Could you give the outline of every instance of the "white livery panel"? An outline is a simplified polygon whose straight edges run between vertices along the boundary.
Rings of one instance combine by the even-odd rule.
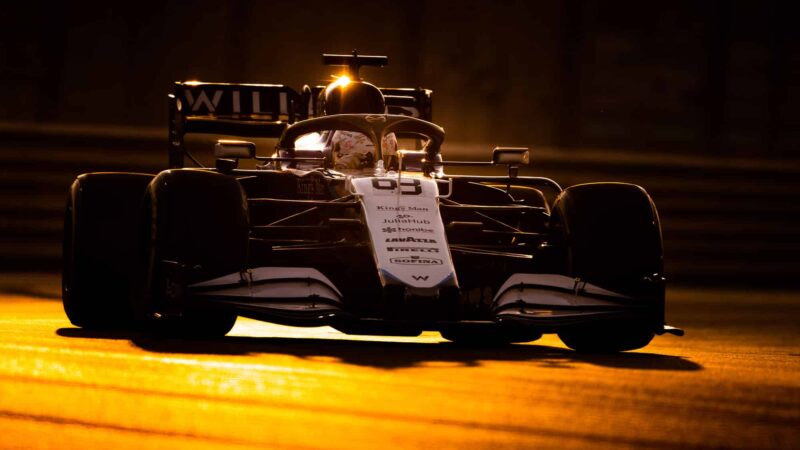
[[[554,274],[541,274],[515,273],[500,288],[494,298],[493,304],[496,309],[522,304],[540,306],[571,307],[598,306],[618,306],[634,299],[630,297],[613,292],[575,278]]]
[[[188,286],[194,296],[201,297],[205,296],[224,297],[255,300],[278,299],[298,299],[317,298],[335,302],[341,302],[342,294],[330,280],[317,270],[313,268],[295,267],[260,267],[250,270],[247,274],[236,273],[217,278]]]
[[[439,193],[437,184],[434,180],[417,178],[374,177],[370,178],[355,178],[350,180],[353,189],[360,198],[379,274],[384,285],[403,285],[415,288],[429,289],[447,286],[457,286],[456,274],[447,242],[443,223],[439,212],[438,197]]]

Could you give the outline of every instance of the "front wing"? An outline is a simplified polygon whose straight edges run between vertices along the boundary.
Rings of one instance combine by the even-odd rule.
[[[292,267],[261,267],[246,271],[187,286],[187,300],[199,306],[228,309],[246,317],[290,326],[331,326],[346,333],[414,336],[426,331],[439,331],[461,325],[472,328],[525,328],[544,333],[558,332],[560,329],[608,321],[631,321],[652,322],[654,317],[660,317],[657,309],[664,306],[650,304],[646,301],[610,291],[580,280],[561,275],[520,273],[511,275],[496,293],[490,311],[480,320],[462,320],[457,316],[436,320],[411,319],[393,320],[376,317],[361,317],[348,310],[341,292],[327,277],[314,268]],[[669,333],[682,336],[683,330],[654,322],[652,331],[657,334]]]

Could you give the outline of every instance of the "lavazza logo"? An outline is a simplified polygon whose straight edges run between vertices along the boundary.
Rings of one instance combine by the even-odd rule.
[[[394,264],[405,265],[443,265],[443,260],[436,258],[425,257],[419,256],[411,256],[407,257],[390,258],[390,262]]]
[[[438,242],[434,239],[422,238],[407,237],[405,238],[386,238],[386,243],[392,243],[396,242],[401,243],[429,243],[434,244]]]

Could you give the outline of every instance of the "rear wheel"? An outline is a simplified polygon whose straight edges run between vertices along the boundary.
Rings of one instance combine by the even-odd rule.
[[[243,190],[235,178],[213,172],[177,169],[163,172],[156,177],[147,189],[144,210],[144,253],[141,258],[142,266],[143,290],[139,297],[138,308],[145,314],[159,313],[164,319],[157,329],[168,334],[190,337],[222,337],[233,328],[237,315],[227,310],[193,303],[192,297],[186,297],[186,287],[190,284],[243,271],[247,268],[248,236],[249,231],[246,200]]]
[[[63,246],[62,291],[63,306],[69,319],[74,325],[91,329],[110,329],[130,326],[133,322],[131,303],[132,279],[138,247],[139,213],[143,197],[152,175],[123,173],[97,173],[80,175],[71,186],[65,213]]]
[[[153,331],[163,336],[170,337],[209,339],[222,337],[232,330],[237,319],[237,315],[230,312],[213,309],[202,309],[189,307],[184,310],[179,317],[170,317],[156,322]]]
[[[624,351],[643,347],[650,342],[656,329],[663,324],[664,295],[662,238],[656,207],[645,191],[639,186],[621,183],[593,183],[570,187],[561,194],[555,203],[551,222],[554,239],[563,250],[563,268],[566,274],[609,290],[635,298],[644,303],[649,312],[646,318],[638,316],[629,320],[616,320],[567,329],[558,334],[567,347],[580,351]]]

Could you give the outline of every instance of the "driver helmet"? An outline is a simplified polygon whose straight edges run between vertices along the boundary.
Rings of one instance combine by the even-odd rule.
[[[386,109],[384,96],[378,88],[371,84],[363,81],[351,81],[346,78],[341,78],[323,90],[321,97],[323,115],[344,114],[384,114]]]
[[[362,81],[352,81],[341,78],[325,89],[320,97],[320,109],[324,115],[343,114],[386,114],[385,100],[380,90],[372,84]],[[362,133],[340,130],[336,130],[332,138],[332,146],[334,165],[334,169],[371,169],[375,163],[375,151],[374,146],[370,139]],[[395,134],[391,133],[384,136],[382,144],[384,158],[396,153],[397,141]]]

